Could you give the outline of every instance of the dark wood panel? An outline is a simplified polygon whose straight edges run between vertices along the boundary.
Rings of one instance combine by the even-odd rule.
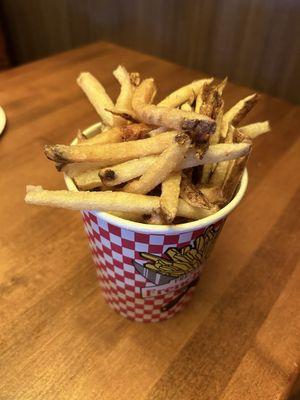
[[[9,39],[12,44],[15,61],[21,63],[97,40],[105,39],[173,61],[221,77],[228,75],[234,82],[259,89],[274,95],[281,96],[293,101],[300,102],[300,23],[300,2],[293,0],[191,0],[187,1],[177,0],[51,0],[2,0],[2,9],[7,22]]]

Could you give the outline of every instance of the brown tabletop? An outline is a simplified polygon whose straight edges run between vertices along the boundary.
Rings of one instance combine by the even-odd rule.
[[[118,63],[123,63],[132,71],[140,71],[144,77],[153,76],[158,82],[159,98],[172,89],[204,74],[111,44],[101,42],[1,73],[0,78],[0,105],[4,107],[8,120],[7,128],[0,141],[1,190],[0,305],[0,400],[48,399],[91,399],[184,400],[188,399],[257,400],[286,399],[297,374],[300,355],[300,296],[299,231],[299,202],[300,108],[281,100],[264,95],[259,104],[251,113],[247,121],[271,120],[273,132],[257,139],[249,164],[250,183],[246,197],[228,220],[204,271],[195,296],[184,312],[166,322],[155,324],[140,324],[127,321],[108,308],[100,294],[79,212],[24,205],[25,184],[40,184],[49,189],[64,188],[63,178],[42,154],[42,145],[49,143],[69,143],[79,128],[85,128],[99,119],[76,84],[78,73],[88,70],[98,76],[113,97],[119,89],[111,73]],[[225,96],[227,107],[253,91],[229,83]]]

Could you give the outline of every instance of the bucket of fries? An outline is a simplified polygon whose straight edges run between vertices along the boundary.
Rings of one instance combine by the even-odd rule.
[[[129,73],[122,65],[113,72],[120,85],[120,92],[115,105],[99,81],[88,73],[79,74],[78,83],[100,116],[102,121],[79,133],[71,145],[46,145],[44,149],[46,156],[56,163],[56,168],[63,172],[67,190],[50,191],[38,186],[28,186],[25,201],[30,204],[60,207],[81,211],[101,287],[106,300],[112,308],[128,319],[141,322],[158,322],[169,318],[181,310],[190,299],[198,281],[203,266],[228,215],[237,205],[245,193],[248,179],[245,167],[252,145],[252,139],[270,130],[268,121],[242,126],[238,125],[259,99],[256,94],[247,97],[225,112],[222,94],[228,80],[213,85],[213,79],[201,79],[176,90],[156,105],[152,104],[157,90],[152,78],[141,81],[138,73]]]

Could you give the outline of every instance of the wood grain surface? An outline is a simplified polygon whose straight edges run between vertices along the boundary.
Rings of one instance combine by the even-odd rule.
[[[300,81],[299,77],[300,61],[300,2],[293,0],[191,0],[187,1],[179,0],[50,0],[2,0],[0,6],[0,15],[5,23],[12,55],[16,62],[23,63],[98,40],[107,40],[167,59],[186,66],[199,69],[222,78],[228,75],[234,82],[256,88],[268,93],[300,103]]]
[[[25,184],[40,184],[51,189],[64,188],[62,177],[42,154],[42,144],[59,142],[68,144],[79,128],[84,128],[97,121],[97,116],[74,82],[79,72],[88,70],[100,78],[113,97],[119,89],[110,72],[119,63],[124,63],[131,71],[140,71],[144,77],[153,76],[158,82],[159,96],[203,74],[152,57],[103,42],[0,73],[0,102],[7,114],[8,126],[0,142],[1,189],[0,240],[0,400],[75,399],[191,400],[263,400],[286,399],[297,377],[300,358],[300,325],[299,202],[300,109],[282,100],[265,95],[246,121],[271,120],[273,132],[257,139],[249,164],[250,183],[246,197],[228,220],[204,271],[194,298],[185,311],[167,322],[155,324],[140,324],[127,321],[109,309],[101,296],[80,215],[76,212],[24,205]],[[250,89],[229,84],[225,94],[227,108],[242,97],[251,93]]]

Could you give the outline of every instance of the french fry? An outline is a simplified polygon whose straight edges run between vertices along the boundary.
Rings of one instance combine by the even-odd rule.
[[[123,127],[122,132],[122,140],[125,141],[129,141],[143,139],[149,137],[150,137],[149,132],[153,131],[153,127],[150,126],[143,123],[140,123],[136,124],[130,124],[125,127]]]
[[[149,99],[153,90],[153,82],[149,79],[145,79],[136,90],[133,96],[132,107],[140,119],[142,121],[151,125],[155,125],[162,126],[195,135],[194,141],[199,142],[207,139],[207,136],[215,131],[215,122],[210,118],[191,112],[184,111],[167,107],[157,106],[149,104]]]
[[[227,176],[222,189],[225,200],[225,204],[229,202],[232,198],[234,195],[239,184],[248,160],[248,156],[246,156],[238,159],[234,161]]]
[[[154,164],[157,159],[157,156],[147,156],[145,157],[131,160],[111,167],[105,168],[100,170],[99,175],[104,184],[108,186],[114,186],[129,181],[142,175]]]
[[[105,125],[113,126],[114,120],[112,114],[105,110],[107,108],[113,108],[114,105],[111,99],[106,92],[104,88],[101,84],[93,75],[88,72],[84,72],[79,75],[77,82],[79,86],[80,86],[99,115]]]
[[[76,177],[73,178],[76,185],[78,189],[83,190],[88,190],[93,189],[99,187],[103,185],[101,180],[99,176],[99,170],[95,169],[97,170],[89,170],[84,172]]]
[[[152,214],[148,216],[144,216],[144,222],[148,224],[159,225],[161,225],[165,223],[165,222],[160,213],[161,212],[155,211],[151,213]]]
[[[164,99],[158,103],[158,106],[168,107],[173,108],[177,107],[184,103],[188,101],[191,103],[202,89],[203,85],[211,83],[213,81],[213,77],[208,79],[203,79],[191,82],[191,83],[178,89],[169,95]]]
[[[131,83],[134,87],[134,88],[140,84],[140,74],[137,72],[132,72],[128,75],[130,75],[130,79]]]
[[[118,81],[121,87],[119,96],[118,97],[116,101],[116,108],[119,109],[123,110],[129,113],[133,112],[132,105],[132,97],[135,89],[134,88],[131,82],[131,78],[130,75],[124,66],[120,65],[113,71],[113,74]]]
[[[202,187],[199,189],[208,200],[211,204],[217,205],[219,206],[223,205],[225,200],[222,191],[222,189],[218,187],[214,187],[210,186],[208,187]]]
[[[174,219],[177,213],[178,204],[180,189],[181,176],[181,172],[177,171],[170,174],[162,183],[161,191],[162,190],[160,201],[160,205],[161,211],[166,221],[170,224]]]
[[[211,178],[210,176],[209,183],[213,186],[222,187],[223,184],[225,179],[227,170],[229,166],[230,161],[222,161],[224,162],[219,162],[213,172]],[[225,141],[226,143],[231,144],[233,141],[233,137],[234,127],[230,126],[228,130],[227,135]],[[249,145],[251,146],[250,142]]]
[[[75,163],[61,164],[59,169],[71,178],[73,178],[82,174],[90,170],[95,170],[99,171],[102,165],[101,163],[93,162],[84,162],[80,163]]]
[[[158,156],[148,156],[142,158],[130,160],[130,161],[107,168],[101,169],[99,173],[102,182],[107,186],[114,186],[129,181],[142,175],[157,162]],[[197,151],[193,149],[188,150],[186,154],[182,165],[182,169],[190,168],[208,163],[216,163],[221,161],[234,159],[242,156],[248,153],[250,149],[250,144],[246,143],[242,143],[240,144],[221,144],[210,146],[201,158],[197,157]],[[73,164],[69,164],[69,168],[71,168]]]
[[[187,136],[183,139],[183,143],[174,143],[164,150],[161,154],[157,159],[156,163],[148,170],[142,175],[140,179],[129,183],[123,188],[124,191],[134,193],[146,194],[166,179],[167,176],[179,166],[181,165],[190,142]]]
[[[224,120],[228,123],[234,126],[237,126],[244,117],[245,117],[258,101],[259,97],[256,93],[253,94],[241,100],[237,103],[230,109],[224,114]]]
[[[114,127],[112,128],[104,131],[91,138],[87,139],[84,141],[78,142],[77,146],[78,145],[89,145],[98,144],[115,143],[120,142],[122,139],[123,130],[119,127]]]
[[[201,101],[199,108],[199,112],[204,114],[215,119],[216,121],[216,130],[214,134],[209,137],[209,144],[217,144],[219,141],[222,133],[223,123],[222,124],[223,118],[224,102],[222,99],[222,94],[227,82],[227,77],[222,82],[214,86],[205,86],[203,89]],[[212,164],[207,164],[203,167],[201,180],[205,184],[208,180],[212,171],[216,166]]]
[[[137,222],[143,222],[143,216],[140,214],[127,212],[115,211],[116,212],[109,211],[109,214],[116,216],[123,219],[132,221]]]
[[[41,205],[76,210],[95,210],[111,212],[128,212],[138,214],[150,214],[154,211],[159,209],[160,203],[160,198],[155,196],[149,196],[131,193],[117,192],[79,192],[64,190],[51,191],[45,190],[40,186],[36,187],[28,185],[25,200],[27,204]],[[180,198],[178,205],[177,215],[191,219],[199,219],[209,215],[217,210],[206,210],[190,206]]]
[[[180,197],[183,199],[189,204],[196,207],[199,207],[207,209],[211,209],[213,206],[206,197],[200,190],[197,186],[193,184],[187,178],[183,178],[181,183],[180,192]]]
[[[239,126],[238,131],[250,138],[252,140],[261,135],[270,131],[271,128],[270,127],[269,121],[265,121],[263,122],[259,122],[240,127]]]
[[[188,103],[190,102],[186,102],[182,104],[180,108],[181,110],[189,112],[192,112],[193,110],[192,106]]]
[[[48,145],[44,146],[44,152],[49,159],[58,162],[64,162],[62,163],[74,162],[97,161],[99,166],[107,166],[139,157],[142,157],[146,155],[159,154],[172,143],[173,143],[177,135],[177,132],[167,132],[162,135],[158,135],[150,138],[128,142],[106,144],[82,145],[74,145],[70,146],[62,145]]]
[[[215,213],[219,210],[219,206],[215,206],[210,209],[195,207],[192,206],[182,199],[179,199],[178,205],[177,216],[184,217],[193,220],[204,218]]]

